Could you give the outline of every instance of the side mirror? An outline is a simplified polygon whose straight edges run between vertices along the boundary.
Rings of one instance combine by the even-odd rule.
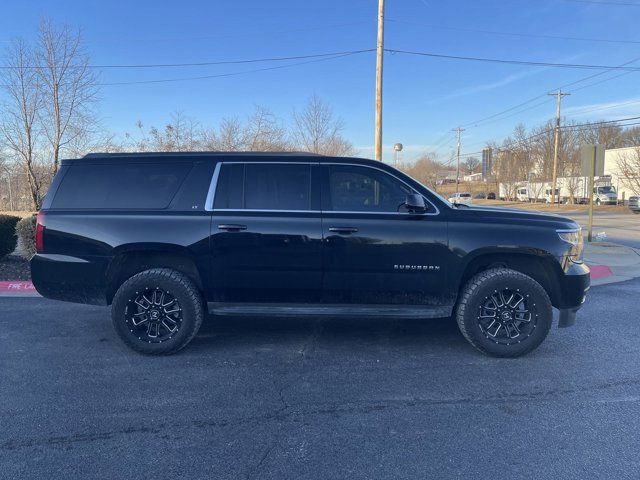
[[[426,213],[427,209],[424,199],[421,194],[407,194],[405,202],[405,206],[408,211],[412,213]]]

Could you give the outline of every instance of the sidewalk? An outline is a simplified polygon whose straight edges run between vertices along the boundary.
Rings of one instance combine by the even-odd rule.
[[[592,286],[618,282],[628,280],[636,277],[640,277],[640,251],[632,248],[608,242],[594,242],[590,243],[585,243],[584,254],[584,261],[592,270],[591,282]]]

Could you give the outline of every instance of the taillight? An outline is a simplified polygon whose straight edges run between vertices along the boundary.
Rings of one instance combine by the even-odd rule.
[[[38,212],[37,216],[37,220],[35,237],[36,249],[37,253],[43,253],[44,249],[43,239],[45,227],[43,223],[44,221],[44,212]]]

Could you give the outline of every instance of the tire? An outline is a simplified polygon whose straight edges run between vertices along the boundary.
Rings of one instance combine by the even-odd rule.
[[[155,268],[138,273],[124,282],[117,291],[112,304],[112,320],[116,333],[127,346],[140,353],[151,355],[166,355],[176,353],[187,345],[197,333],[202,323],[205,314],[202,296],[196,286],[188,277],[177,271],[164,268]]]
[[[494,268],[479,273],[469,280],[462,290],[456,310],[456,319],[461,332],[468,342],[481,352],[494,357],[517,357],[527,354],[539,346],[547,336],[552,324],[552,306],[548,295],[540,284],[526,274],[505,268]]]
[[[598,206],[602,205],[601,204],[601,203],[600,199],[596,199],[595,205],[596,204]]]

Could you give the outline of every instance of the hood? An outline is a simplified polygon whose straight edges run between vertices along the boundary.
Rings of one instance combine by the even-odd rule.
[[[553,228],[577,228],[578,224],[572,219],[555,214],[538,212],[504,207],[478,206],[473,205],[468,208],[454,209],[463,215],[467,215],[475,217],[485,217],[485,218],[508,223],[528,225],[537,224],[541,226],[546,225]]]

